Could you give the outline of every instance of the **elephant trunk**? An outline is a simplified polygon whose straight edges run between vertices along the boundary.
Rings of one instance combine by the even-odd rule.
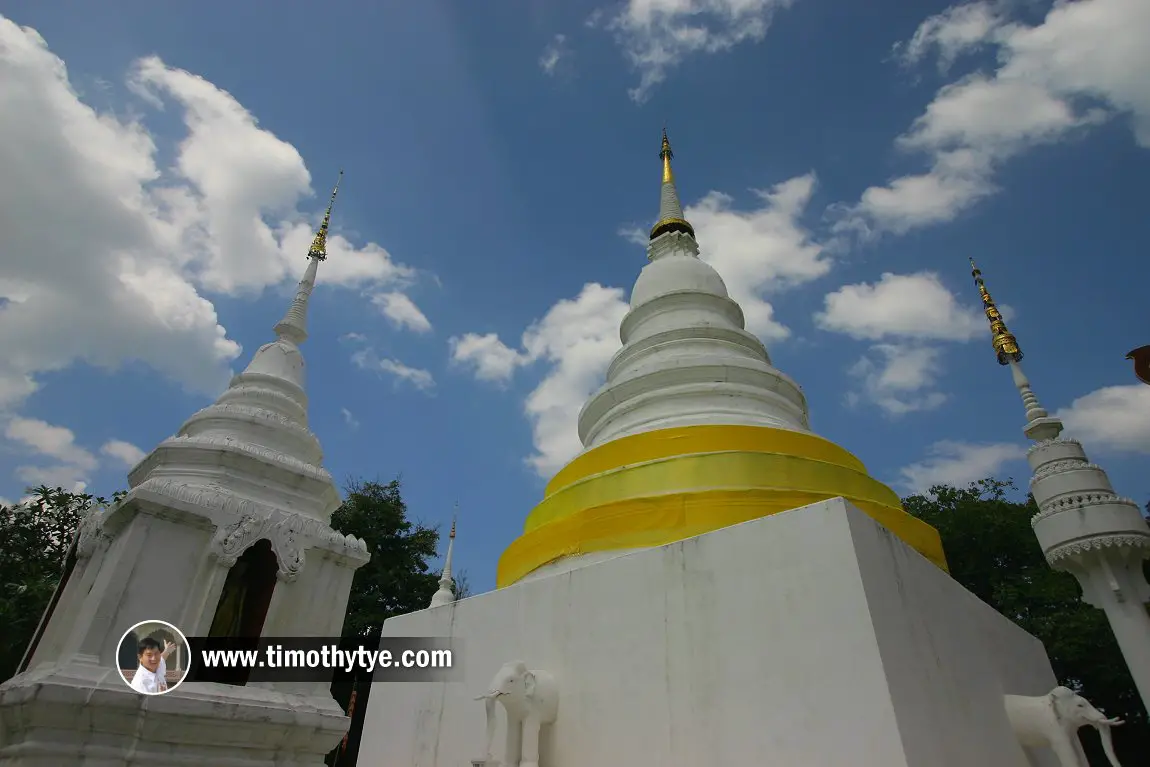
[[[496,726],[496,713],[495,708],[497,699],[501,693],[495,692],[490,692],[486,694],[478,697],[475,700],[483,700],[485,704],[486,725],[484,754],[486,763],[492,763],[492,748]]]
[[[1112,726],[1119,725],[1125,723],[1120,719],[1107,719],[1093,725],[1097,729],[1106,756],[1112,767],[1121,767],[1113,748],[1111,730]]]

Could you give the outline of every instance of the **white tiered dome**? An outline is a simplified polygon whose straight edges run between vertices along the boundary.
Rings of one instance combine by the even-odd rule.
[[[660,216],[648,249],[649,263],[642,271],[632,291],[630,308],[619,329],[623,346],[608,368],[606,384],[587,402],[579,417],[579,434],[586,450],[621,437],[658,429],[705,424],[762,426],[809,432],[806,400],[798,384],[772,366],[768,353],[757,337],[746,331],[742,309],[730,297],[720,274],[697,257],[699,250],[691,227],[683,218],[669,163],[665,164]]]

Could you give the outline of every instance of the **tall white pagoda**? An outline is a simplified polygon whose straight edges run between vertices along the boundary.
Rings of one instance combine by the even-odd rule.
[[[859,459],[811,430],[806,400],[798,384],[775,367],[761,341],[745,330],[743,313],[714,269],[698,258],[699,244],[678,200],[669,141],[663,133],[660,210],[620,333],[623,345],[608,369],[606,385],[591,397],[578,419],[584,450],[555,476],[498,564],[497,590],[387,620],[383,637],[429,636],[459,639],[454,681],[382,685],[373,691],[366,715],[359,763],[392,767],[586,767],[590,765],[849,765],[853,767],[1018,767],[1055,764],[1048,750],[1026,755],[1007,713],[1014,695],[1042,702],[1057,683],[1041,643],[951,580],[936,530],[904,513],[897,494],[868,475]]]
[[[349,722],[324,683],[248,683],[240,676],[231,684],[185,682],[164,695],[145,697],[128,688],[118,673],[117,652],[121,636],[140,621],[167,621],[191,637],[339,636],[354,572],[370,559],[363,541],[333,531],[328,521],[341,500],[308,422],[301,344],[305,341],[308,304],[320,263],[326,259],[326,239],[338,183],[308,255],[309,264],[288,311],[275,328],[276,339],[262,346],[215,403],[199,412],[130,471],[128,495],[110,508],[94,510],[83,522],[60,585],[18,675],[0,686],[0,765],[7,767],[106,767],[132,765],[155,767],[317,767],[345,733]]]
[[[1082,588],[1082,599],[1105,613],[1133,677],[1144,706],[1150,712],[1150,614],[1147,610],[1150,594],[1142,563],[1150,557],[1150,529],[1136,501],[1117,496],[1104,469],[1089,461],[1080,442],[1061,436],[1064,426],[1059,419],[1050,415],[1041,405],[1021,367],[1023,355],[1015,336],[1010,332],[987,289],[980,271],[971,259],[972,272],[991,329],[992,341],[999,364],[1009,367],[1024,404],[1027,421],[1022,431],[1034,443],[1026,455],[1033,473],[1029,486],[1039,510],[1032,520],[1033,530],[1051,567],[1073,574]]]

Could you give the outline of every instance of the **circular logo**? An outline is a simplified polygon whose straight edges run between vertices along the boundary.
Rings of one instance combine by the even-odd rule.
[[[128,686],[139,693],[147,695],[161,695],[176,689],[186,677],[190,661],[190,647],[182,631],[170,623],[160,620],[150,620],[138,623],[128,629],[120,640],[117,655],[117,665],[121,677]]]

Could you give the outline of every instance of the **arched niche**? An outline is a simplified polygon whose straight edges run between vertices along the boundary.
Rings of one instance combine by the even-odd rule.
[[[134,631],[130,631],[122,640],[118,649],[117,656],[118,667],[121,669],[129,669],[134,671],[139,665],[138,654],[138,647],[139,637]]]
[[[258,639],[261,635],[277,579],[278,561],[269,539],[260,539],[243,552],[228,572],[208,633],[210,638]],[[236,667],[224,683],[242,686],[247,682],[248,669]]]

